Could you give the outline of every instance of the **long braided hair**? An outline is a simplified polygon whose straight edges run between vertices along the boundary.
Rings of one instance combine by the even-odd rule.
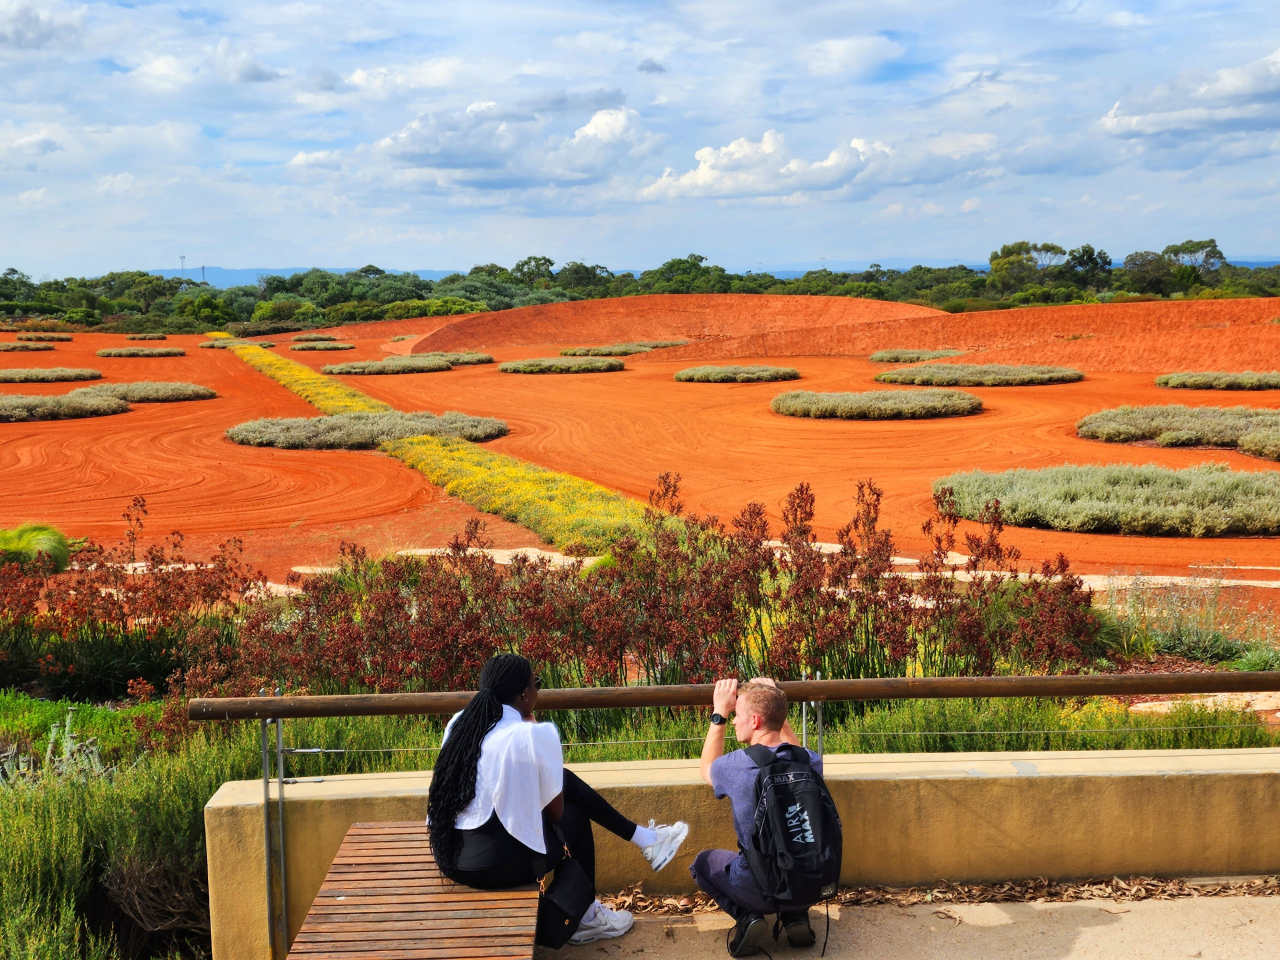
[[[455,823],[458,816],[474,800],[482,741],[503,715],[502,705],[512,703],[530,684],[533,674],[531,663],[521,655],[500,654],[491,658],[480,671],[479,689],[454,723],[448,737],[438,755],[428,794],[428,817],[432,850],[440,869],[447,875],[457,866],[460,841]]]

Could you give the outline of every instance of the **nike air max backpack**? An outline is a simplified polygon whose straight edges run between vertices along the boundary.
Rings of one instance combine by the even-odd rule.
[[[750,844],[743,851],[753,876],[761,890],[783,904],[812,905],[835,895],[839,879],[842,853],[842,829],[837,810],[820,773],[812,768],[807,750],[791,746],[775,752],[759,744],[745,750],[759,768],[755,791],[756,805]]]

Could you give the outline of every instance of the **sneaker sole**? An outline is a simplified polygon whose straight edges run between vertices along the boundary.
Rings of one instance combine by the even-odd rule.
[[[676,838],[671,843],[663,858],[651,864],[652,868],[655,872],[659,871],[667,866],[672,861],[688,835],[688,825],[684,824],[682,830]]]
[[[792,947],[808,947],[816,944],[816,934],[807,923],[792,923],[785,928],[788,942]]]
[[[760,946],[768,932],[768,925],[763,917],[752,922],[745,931],[741,942],[736,950],[730,949],[730,955],[734,957],[745,957],[754,955],[759,952]]]

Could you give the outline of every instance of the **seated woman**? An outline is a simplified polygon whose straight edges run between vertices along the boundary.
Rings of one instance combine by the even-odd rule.
[[[428,814],[433,852],[441,871],[454,881],[482,889],[504,889],[536,882],[563,859],[562,835],[572,857],[580,863],[594,887],[595,857],[592,821],[637,846],[655,871],[669,864],[689,831],[686,823],[641,826],[625,818],[587,784],[565,767],[558,732],[553,723],[537,723],[533,716],[541,683],[524,657],[504,653],[489,660],[481,670],[478,693],[447,725],[429,789]],[[633,924],[631,913],[611,910],[596,900],[586,913],[570,942],[581,943],[623,935]]]

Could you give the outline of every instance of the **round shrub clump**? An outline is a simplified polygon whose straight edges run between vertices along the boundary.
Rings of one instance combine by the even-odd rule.
[[[1273,428],[1255,430],[1241,436],[1237,446],[1240,452],[1267,460],[1280,461],[1280,429]]]
[[[450,371],[453,367],[449,362],[438,357],[424,357],[420,358],[398,358],[395,363],[389,359],[379,361],[374,360],[325,365],[321,372],[325,374],[336,375],[388,375]]]
[[[340,351],[351,350],[355,348],[354,344],[330,342],[305,342],[303,343],[296,343],[290,346],[290,351]]]
[[[440,359],[454,366],[467,365],[480,365],[493,363],[494,359],[491,355],[479,352],[442,352],[437,351],[410,355],[413,359]],[[388,362],[399,362],[401,358],[387,357]]]
[[[1033,470],[1017,469],[996,473],[977,471],[956,474],[934,481],[935,494],[949,486],[959,514],[977,520],[988,502],[998,498],[1006,524],[1074,532],[1201,537],[1280,534],[1280,471],[1232,471],[1224,465],[1208,464],[1179,470],[1150,465],[1063,466]]]
[[[16,338],[18,341],[37,342],[70,342],[74,339],[70,334],[54,333],[19,333]]]
[[[977,365],[932,363],[921,366],[889,371],[876,376],[876,382],[940,386],[1001,386],[1058,384],[1084,380],[1083,372],[1069,368],[1037,366]]]
[[[778,395],[771,403],[772,412],[785,416],[863,420],[924,419],[972,415],[983,411],[982,399],[960,390],[907,390],[830,393],[792,391]]]
[[[97,356],[107,358],[149,358],[178,357],[185,356],[185,352],[182,348],[170,347],[153,348],[139,347],[124,347],[122,348],[110,348],[97,351]]]
[[[1199,372],[1168,374],[1157,377],[1155,383],[1158,387],[1177,389],[1210,390],[1261,390],[1280,389],[1280,372],[1258,373],[1246,371],[1239,373],[1213,372]]]
[[[60,396],[0,395],[0,422],[22,422],[95,417],[111,415],[129,411],[128,402],[93,388],[82,388]]]
[[[0,352],[37,352],[50,351],[55,348],[51,344],[44,343],[14,342],[0,342]]]
[[[890,349],[878,351],[869,355],[869,360],[873,362],[890,363],[912,363],[960,355],[963,351],[951,349],[933,350]]]
[[[539,358],[502,363],[498,368],[500,372],[520,374],[567,374],[613,372],[625,369],[624,361],[615,359],[587,357],[581,358],[561,357]]]
[[[141,333],[139,334],[132,334],[126,335],[126,340],[133,341],[162,341],[167,340],[167,335],[162,333]]]
[[[687,368],[676,373],[674,379],[680,382],[709,382],[716,383],[733,382],[744,383],[785,381],[800,379],[800,372],[793,368],[765,366],[724,366],[706,365],[697,367]]]
[[[1274,432],[1280,430],[1280,410],[1268,410],[1239,406],[1231,408],[1166,405],[1141,407],[1124,406],[1090,415],[1077,422],[1077,431],[1080,437],[1114,443],[1130,443],[1153,440],[1162,447],[1196,446],[1212,446],[1244,449],[1244,440],[1257,432]],[[1265,442],[1250,440],[1250,451],[1267,448]]]
[[[479,442],[503,436],[508,432],[507,423],[497,419],[474,417],[451,411],[438,416],[427,412],[407,413],[392,411],[377,413],[352,413],[310,418],[262,419],[241,424],[226,430],[227,437],[237,444],[292,449],[370,449],[389,441],[421,436],[443,437]]]
[[[291,338],[291,342],[332,342],[337,340],[337,337],[333,335],[314,333],[307,333],[305,334],[300,334]]]
[[[647,341],[622,343],[605,346],[570,348],[561,351],[561,356],[625,356],[649,352],[658,349],[686,345],[688,341],[684,340],[673,340],[671,341]]]
[[[31,369],[0,369],[0,383],[73,382],[80,381],[97,380],[102,378],[102,372],[85,368],[33,368]]]

